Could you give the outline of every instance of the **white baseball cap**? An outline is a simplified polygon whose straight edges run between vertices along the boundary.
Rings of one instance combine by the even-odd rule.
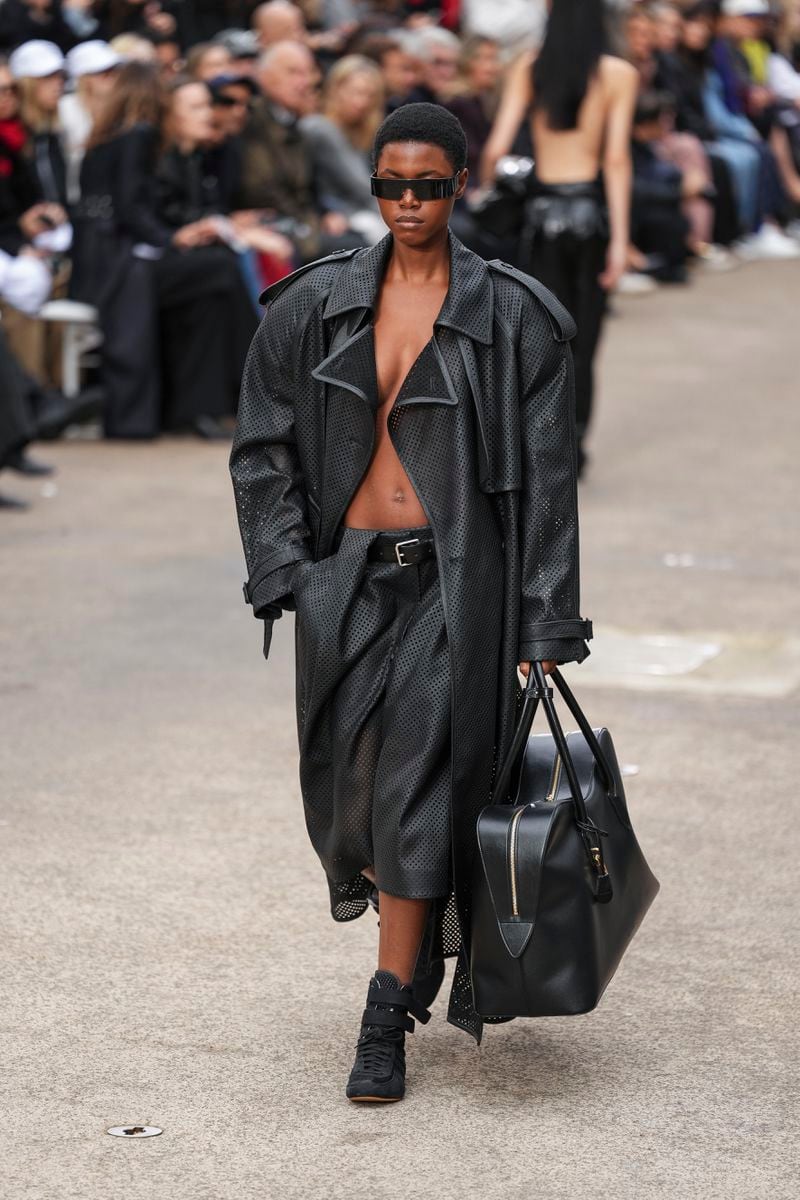
[[[65,59],[58,46],[49,41],[34,39],[19,46],[9,57],[8,66],[14,78],[43,78],[65,69]]]
[[[70,74],[74,78],[106,71],[121,64],[125,60],[108,43],[99,39],[82,42],[67,53],[66,64]]]
[[[723,0],[722,9],[723,16],[746,17],[770,16],[771,11],[769,0]]]

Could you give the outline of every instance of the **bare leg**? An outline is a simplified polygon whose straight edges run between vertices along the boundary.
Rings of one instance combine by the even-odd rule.
[[[374,869],[373,867],[366,867],[361,870],[361,874],[365,876],[368,880],[374,884],[376,881]]]
[[[390,971],[397,977],[401,985],[411,982],[425,927],[430,901],[426,899],[406,899],[380,891],[379,896],[380,914],[379,969]]]

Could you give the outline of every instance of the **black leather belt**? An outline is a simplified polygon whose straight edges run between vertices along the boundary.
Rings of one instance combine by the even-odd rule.
[[[424,535],[420,537],[408,537],[407,533],[399,533],[396,537],[382,532],[370,545],[367,555],[367,561],[394,562],[401,566],[411,566],[436,556],[435,544],[432,538]]]

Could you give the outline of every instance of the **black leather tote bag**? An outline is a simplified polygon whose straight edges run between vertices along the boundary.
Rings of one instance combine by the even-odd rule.
[[[491,804],[482,810],[477,821],[477,850],[472,902],[471,971],[476,1012],[487,1017],[572,1015],[595,1008],[660,886],[644,858],[630,820],[613,743],[607,728],[592,729],[559,671],[550,674],[580,729],[565,737],[541,663],[532,663],[517,727],[506,761],[498,772],[494,796],[511,796],[511,803]],[[551,734],[529,735],[539,700],[543,703]]]

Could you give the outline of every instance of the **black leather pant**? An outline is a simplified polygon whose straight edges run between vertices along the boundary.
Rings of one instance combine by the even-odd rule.
[[[342,921],[359,914],[349,903],[364,895],[363,867],[373,867],[379,889],[400,897],[431,898],[447,896],[451,889],[450,856],[450,686],[449,653],[436,558],[410,566],[367,560],[367,549],[380,531],[340,527],[340,543],[332,556],[300,565],[293,579],[296,614],[297,719],[300,750],[300,780],[308,833],[329,879],[333,917]],[[409,538],[431,533],[428,526],[407,530]]]
[[[608,218],[602,186],[598,181],[564,184],[546,184],[536,181],[532,186],[532,194],[526,206],[526,220],[523,232],[524,269],[544,283],[562,302],[576,321],[577,333],[572,343],[575,373],[577,439],[581,446],[591,419],[593,396],[593,360],[601,332],[606,303],[606,293],[597,280],[604,268],[608,241]]]

